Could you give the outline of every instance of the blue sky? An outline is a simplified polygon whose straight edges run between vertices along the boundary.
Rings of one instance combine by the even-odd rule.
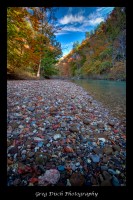
[[[61,43],[63,54],[63,56],[69,53],[71,50],[74,42],[78,41],[81,43],[84,38],[85,40],[85,32],[90,31],[95,29],[99,23],[105,20],[110,12],[112,11],[114,7],[59,7],[56,12],[55,15],[57,19],[57,24],[56,26],[61,28],[56,34],[56,36],[57,40]]]

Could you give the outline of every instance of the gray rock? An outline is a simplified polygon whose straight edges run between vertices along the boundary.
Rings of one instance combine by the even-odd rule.
[[[113,147],[112,147],[114,151],[120,151],[121,149],[122,148],[118,145],[113,145]]]
[[[111,155],[113,151],[114,150],[110,147],[105,147],[104,149],[104,153],[108,155]]]
[[[105,179],[110,180],[111,180],[112,176],[106,171],[103,171],[102,173]]]

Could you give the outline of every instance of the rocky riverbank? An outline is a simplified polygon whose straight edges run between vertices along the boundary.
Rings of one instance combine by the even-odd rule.
[[[125,123],[111,116],[101,103],[95,100],[81,87],[68,81],[58,80],[41,80],[7,81],[7,166],[8,186],[46,186],[50,185],[61,186],[126,186],[126,127]]]

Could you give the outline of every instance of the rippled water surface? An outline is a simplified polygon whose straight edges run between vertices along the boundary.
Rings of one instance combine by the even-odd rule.
[[[126,118],[126,82],[120,81],[99,80],[89,80],[85,79],[83,80],[73,80],[73,82],[81,86],[86,90],[97,100],[103,103],[105,107],[109,109],[112,115],[119,118],[124,119]]]

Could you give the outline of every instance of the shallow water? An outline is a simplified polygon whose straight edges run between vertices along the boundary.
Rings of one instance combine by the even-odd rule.
[[[121,119],[125,119],[126,117],[126,82],[122,81],[118,81],[100,80],[92,80],[85,79],[81,80],[73,80],[73,82],[81,86],[87,91],[97,100],[103,103],[106,108],[108,108],[113,116]]]

